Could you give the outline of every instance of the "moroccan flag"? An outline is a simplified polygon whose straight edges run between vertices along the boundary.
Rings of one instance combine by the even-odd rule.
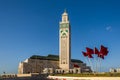
[[[94,53],[95,54],[99,54],[99,52],[97,48],[95,46]]]
[[[84,56],[85,57],[89,55],[85,52],[82,52]]]
[[[94,53],[93,49],[86,47],[87,53],[89,55],[93,54]]]
[[[101,46],[100,53],[101,54],[105,56],[109,53],[108,52],[107,47],[104,47],[102,44]]]

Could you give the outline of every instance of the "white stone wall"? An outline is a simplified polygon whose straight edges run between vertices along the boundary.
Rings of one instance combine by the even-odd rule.
[[[120,68],[110,68],[110,72],[115,73],[115,72],[120,73]]]
[[[18,67],[18,73],[20,74],[33,73],[42,73],[45,67],[46,68],[51,68],[55,69],[60,67],[58,67],[59,65],[58,61],[42,60],[32,59],[28,59],[28,62],[21,62]]]
[[[62,80],[120,80],[120,77],[69,77],[57,76],[48,76],[49,79]]]
[[[46,68],[50,68],[48,69],[53,68],[53,72],[56,68],[57,70],[58,68],[58,72],[61,72],[59,70],[62,70],[60,69],[59,68],[59,61],[45,60],[31,59],[27,59],[27,61],[25,60],[24,62],[20,62],[18,68],[18,73],[21,74],[34,73],[39,73],[44,72],[42,71]],[[83,63],[73,63],[73,61],[71,65],[76,64],[78,64],[80,67],[81,71],[80,72],[82,71],[83,73],[85,70],[86,69],[90,69]],[[73,69],[72,67],[71,69]]]

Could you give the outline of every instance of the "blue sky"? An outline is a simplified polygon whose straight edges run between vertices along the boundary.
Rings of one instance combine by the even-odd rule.
[[[33,55],[44,55],[53,54],[58,55],[59,51],[59,23],[61,20],[61,15],[64,11],[66,8],[69,16],[72,32],[71,30],[72,41],[71,39],[72,49],[72,58],[81,59],[79,60],[85,61],[85,60],[81,52],[85,51],[85,47],[89,47],[92,48],[96,47],[99,48],[101,44],[109,48],[109,52],[108,56],[106,56],[104,61],[102,61],[102,67],[103,71],[108,71],[110,67],[120,67],[120,63],[118,62],[120,57],[119,51],[120,49],[120,4],[119,6],[120,1],[118,0],[0,0],[0,72],[1,74],[4,70],[7,73],[17,73],[18,65],[19,62],[23,61]]]

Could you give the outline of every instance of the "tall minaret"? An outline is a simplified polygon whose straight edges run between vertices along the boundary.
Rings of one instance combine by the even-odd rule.
[[[71,37],[70,30],[71,32],[70,27],[70,25],[67,12],[66,13],[66,9],[62,15],[62,21],[60,22],[59,37],[59,67],[64,70],[69,70],[70,69],[71,55]]]

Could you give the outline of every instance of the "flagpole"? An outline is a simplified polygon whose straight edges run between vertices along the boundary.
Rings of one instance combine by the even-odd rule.
[[[90,58],[88,58],[90,64],[93,71],[94,74],[94,70],[92,62]]]

